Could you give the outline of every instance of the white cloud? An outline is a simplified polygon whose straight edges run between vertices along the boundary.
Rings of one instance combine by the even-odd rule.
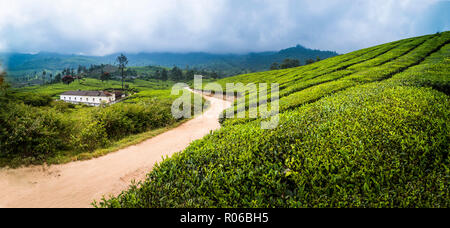
[[[25,52],[45,51],[102,55],[121,51],[130,52],[168,51],[175,52],[199,51],[216,52],[238,52],[275,50],[288,47],[299,43],[314,48],[335,50],[342,53],[376,44],[413,36],[428,32],[418,20],[423,20],[422,15],[435,16],[426,12],[430,5],[436,4],[437,0],[316,0],[312,1],[306,0],[245,0],[132,0],[128,1],[108,0],[0,0],[0,51],[5,50]],[[420,25],[422,29],[416,29]]]

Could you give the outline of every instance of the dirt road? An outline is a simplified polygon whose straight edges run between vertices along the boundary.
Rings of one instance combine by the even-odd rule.
[[[132,180],[143,180],[146,174],[151,170],[155,163],[162,161],[162,157],[169,156],[186,148],[192,141],[202,138],[213,130],[220,128],[218,117],[221,112],[230,106],[231,102],[217,98],[204,96],[210,103],[210,108],[201,115],[176,128],[134,146],[129,147],[96,159],[51,166],[38,166],[15,169],[0,169],[0,207],[90,207],[93,200],[99,200],[104,196],[115,195],[126,189],[130,184]]]

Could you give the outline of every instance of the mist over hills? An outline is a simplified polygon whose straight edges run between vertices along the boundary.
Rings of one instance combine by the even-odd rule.
[[[307,59],[324,59],[338,55],[338,53],[331,51],[325,51],[309,49],[299,45],[276,52],[275,51],[241,54],[216,54],[200,52],[184,53],[148,53],[126,54],[129,60],[129,66],[142,66],[155,65],[169,67],[177,66],[183,68],[189,67],[217,71],[221,72],[225,75],[232,75],[240,73],[244,71],[253,72],[268,70],[273,62],[282,62],[285,58],[299,59],[301,64],[305,63]],[[118,53],[104,56],[92,56],[61,54],[55,53],[41,52],[36,54],[8,53],[0,53],[0,60],[7,70],[10,76],[22,76],[25,74],[43,70],[54,71],[58,71],[67,68],[76,68],[80,65],[84,66],[88,66],[92,64],[114,64]]]

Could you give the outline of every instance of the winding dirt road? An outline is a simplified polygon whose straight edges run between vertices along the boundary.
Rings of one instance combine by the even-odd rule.
[[[201,115],[187,122],[180,126],[134,146],[129,147],[96,159],[51,166],[37,166],[15,169],[0,169],[0,207],[30,207],[34,208],[47,207],[91,207],[92,200],[98,200],[105,196],[115,195],[128,188],[132,180],[143,180],[145,176],[153,167],[155,163],[161,162],[163,157],[171,155],[184,149],[193,141],[201,138],[220,127],[218,117],[220,113],[231,105],[231,101],[223,100],[219,98],[204,96],[210,103],[210,108]]]

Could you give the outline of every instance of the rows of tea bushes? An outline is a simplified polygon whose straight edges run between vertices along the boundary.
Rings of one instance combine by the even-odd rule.
[[[391,86],[387,83],[377,83],[355,88],[281,115],[280,127],[272,131],[261,131],[258,121],[228,127],[193,144],[183,152],[160,164],[139,187],[134,187],[116,198],[104,202],[100,206],[117,207],[448,207],[448,146],[448,117],[450,105],[447,95],[429,89]]]
[[[394,76],[391,80],[396,83],[407,86],[430,87],[439,91],[443,92],[448,95],[450,95],[450,77],[448,76],[450,71],[450,45],[445,45],[442,49],[435,53],[429,56],[425,61],[418,65],[410,68],[403,72]]]
[[[346,60],[343,68],[341,63],[337,63],[338,67],[326,74],[319,73],[315,74],[310,72],[308,77],[304,76],[287,86],[281,84],[280,99],[280,103],[282,111],[298,107],[302,105],[316,101],[321,98],[347,88],[389,78],[393,75],[401,72],[408,68],[421,62],[428,56],[444,47],[449,42],[450,36],[446,33],[429,36],[426,36],[393,43],[374,50],[375,54],[365,53],[355,58],[359,61]],[[254,94],[244,97],[237,101],[236,113],[243,112],[248,116],[249,109],[257,109],[257,104],[259,103],[257,94],[253,91]],[[326,63],[336,61],[332,58],[326,60]],[[285,78],[290,76],[285,75],[281,75],[280,78]],[[230,120],[232,123],[241,121]],[[250,110],[250,112],[255,112],[255,110]]]
[[[272,130],[261,130],[262,118],[225,120],[223,128],[206,137],[191,144],[188,148],[159,164],[148,175],[146,181],[136,185],[119,195],[95,204],[100,207],[445,207],[450,207],[449,169],[450,127],[450,102],[448,94],[449,88],[450,32],[409,39],[375,47],[340,56],[299,68],[238,76],[219,81],[219,83],[240,82],[264,82],[291,81],[284,89],[302,82],[302,78],[313,77],[315,69],[324,72],[334,63],[343,67],[325,74],[316,74],[318,78],[335,72],[348,70],[356,71],[339,79],[311,86],[281,97],[280,101],[282,110],[278,127]],[[255,91],[251,90],[244,97],[255,99]],[[361,56],[367,56],[363,62]]]

